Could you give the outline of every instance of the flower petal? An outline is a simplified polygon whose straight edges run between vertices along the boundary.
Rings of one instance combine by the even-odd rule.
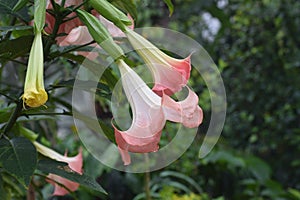
[[[38,151],[40,153],[52,159],[63,162],[68,163],[69,168],[74,171],[80,174],[82,174],[83,159],[82,156],[82,150],[80,147],[79,152],[76,156],[72,157],[67,157],[66,153],[64,156],[45,146],[35,141],[33,143]],[[67,179],[54,174],[50,174],[46,177],[50,178],[45,180],[55,187],[53,195],[64,195],[69,193],[69,191],[67,190],[74,191],[79,187],[79,184],[75,182],[71,181]],[[59,183],[65,186],[68,190],[58,184],[56,183]]]
[[[76,191],[78,189],[79,185],[79,183],[74,182],[67,179],[54,174],[50,174],[46,177],[50,178],[46,180],[48,182],[54,186],[54,191],[52,195],[57,196],[63,196],[69,193],[69,191]],[[58,184],[53,181],[52,180],[56,180],[55,181],[65,186],[66,188],[62,187]],[[67,188],[69,189],[67,191],[66,187]],[[51,180],[49,180],[49,179],[53,179]]]
[[[115,131],[115,136],[118,146],[123,152],[121,150],[121,155],[123,156],[123,160],[126,165],[129,162],[128,155],[124,153],[127,151],[139,153],[144,153],[157,151],[159,147],[158,146],[162,130],[165,124],[165,119],[162,107],[161,106],[161,98],[154,93],[145,83],[123,60],[119,60],[118,66],[122,75],[122,79],[123,88],[130,104],[132,111],[133,118],[131,126],[128,130],[124,131],[119,131],[113,124]]]
[[[70,31],[70,33],[61,41],[59,45],[61,46],[76,45],[81,45],[89,43],[93,41],[93,39],[89,33],[87,27],[85,26],[78,26]],[[81,51],[77,51],[76,53],[80,55],[84,56],[92,60],[96,58],[97,58],[98,54],[97,52]],[[96,43],[88,45],[91,47],[100,48]]]
[[[76,45],[86,44],[92,41],[93,41],[93,39],[89,33],[87,27],[85,26],[79,26],[77,27],[72,29],[70,32],[60,44],[61,46]]]
[[[124,165],[129,165],[131,163],[131,159],[129,153],[129,152],[124,150],[119,147],[118,148],[118,149],[120,153],[121,157],[123,161]]]
[[[162,96],[163,92],[168,95],[171,95],[181,90],[182,87],[186,85],[188,80],[190,76],[191,64],[190,59],[191,55],[184,59],[176,59],[167,55],[143,37],[135,32],[129,29],[128,28],[126,34],[130,42],[134,48],[138,53],[144,60],[147,65],[150,69],[154,78],[155,84],[153,89],[158,95]]]
[[[81,149],[80,147],[79,152],[76,156],[72,157],[67,157],[67,155],[64,156],[65,158],[64,162],[67,162],[69,167],[74,171],[80,174],[82,174],[83,161],[82,152],[82,147]]]
[[[54,185],[55,188],[54,189],[53,195],[62,196],[67,194],[70,192],[66,189],[67,187],[70,191],[74,191],[78,189],[79,185],[79,183],[74,182],[60,176],[54,174],[50,174],[46,177],[53,180],[47,180],[50,184]],[[67,155],[63,156],[56,156],[56,158],[60,158],[57,160],[60,161],[68,163],[68,166],[74,171],[80,174],[82,174],[83,159],[82,156],[82,149],[80,148],[79,152],[76,156],[72,157],[67,157]],[[57,182],[65,186],[66,188],[60,186],[59,184],[55,183],[56,182]]]
[[[48,96],[46,92],[43,88],[37,89],[39,90],[35,89],[31,88],[33,89],[29,89],[25,90],[23,96],[22,94],[22,99],[25,104],[30,107],[35,108],[33,107],[38,107],[45,104],[48,99]]]
[[[167,95],[163,94],[162,100],[162,104],[164,112],[166,119],[175,122],[179,122],[183,124],[185,126],[189,128],[194,128],[199,126],[202,122],[203,118],[203,114],[202,110],[198,105],[198,98],[196,94],[188,88],[189,92],[188,96],[183,101],[177,102],[176,102],[171,98]]]

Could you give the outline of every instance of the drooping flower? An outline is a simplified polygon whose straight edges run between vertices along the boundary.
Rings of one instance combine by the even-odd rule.
[[[161,96],[164,94],[171,95],[181,90],[186,85],[190,75],[191,66],[190,55],[184,59],[177,59],[169,56],[160,50],[150,42],[140,35],[132,30],[127,29],[126,33],[127,37],[131,44],[138,53],[143,59],[148,67],[149,67],[154,79],[154,86],[152,89],[154,92]]]
[[[186,99],[177,103],[167,95],[163,94],[162,97],[159,96],[150,89],[146,84],[123,60],[118,60],[118,65],[122,76],[121,81],[122,79],[123,88],[132,110],[132,123],[129,129],[125,131],[118,130],[114,125],[116,141],[124,163],[126,165],[130,164],[130,157],[128,152],[142,153],[153,152],[157,151],[159,148],[158,144],[161,136],[162,130],[165,125],[166,120],[182,123],[185,127],[193,128],[197,127],[202,122],[203,114],[201,109],[198,105],[198,98],[195,93],[189,89],[189,93]]]
[[[49,148],[42,145],[37,142],[33,142],[33,143],[38,151],[39,152],[43,155],[58,161],[68,163],[69,168],[74,171],[80,174],[82,174],[83,159],[82,156],[82,149],[80,148],[78,155],[77,155],[73,157],[67,157],[66,153],[64,156],[60,154]],[[49,174],[47,177],[47,181],[55,187],[54,190],[53,195],[61,196],[65,195],[69,193],[69,191],[75,191],[79,188],[79,183],[74,182],[60,176],[53,174]],[[62,187],[58,184],[56,183],[60,183],[60,184],[65,186],[66,188]]]
[[[37,32],[35,35],[31,50],[30,52],[28,64],[25,81],[24,88],[24,92],[22,96],[23,101],[27,106],[32,107],[38,107],[42,105],[44,105],[48,98],[48,96],[44,88],[43,71],[44,66],[42,65],[44,64],[43,51],[42,36],[41,32]]]

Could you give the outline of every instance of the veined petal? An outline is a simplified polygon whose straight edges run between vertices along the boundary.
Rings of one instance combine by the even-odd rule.
[[[190,76],[191,64],[190,59],[190,55],[184,59],[176,59],[167,55],[143,37],[135,32],[129,29],[128,28],[126,34],[130,42],[135,49],[138,53],[144,60],[147,65],[150,69],[154,78],[155,84],[153,89],[158,95],[162,96],[163,93],[170,95],[181,90],[182,87],[186,85],[188,80]]]
[[[162,100],[162,104],[164,112],[166,119],[174,122],[178,122],[189,128],[194,128],[199,126],[202,122],[203,118],[203,114],[202,110],[198,105],[198,98],[196,94],[188,88],[189,92],[187,97],[183,101],[177,102],[176,102],[171,98],[167,95],[163,94]]]
[[[161,98],[154,93],[144,82],[123,60],[119,60],[118,65],[122,76],[122,80],[123,88],[130,104],[132,111],[133,119],[132,124],[128,130],[124,131],[120,131],[114,125],[115,132],[115,136],[118,147],[122,150],[121,153],[124,164],[129,164],[131,159],[128,159],[128,151],[133,152],[144,153],[157,151],[159,147],[158,146],[162,130],[165,124],[165,119],[162,107],[161,106]]]

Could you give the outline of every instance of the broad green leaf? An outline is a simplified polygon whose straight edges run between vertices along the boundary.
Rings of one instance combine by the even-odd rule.
[[[29,1],[30,0],[19,0],[15,5],[12,10],[14,12],[16,12],[23,8]]]
[[[2,163],[2,167],[8,172],[15,176],[25,187],[29,185],[31,177],[32,176],[37,164],[37,153],[35,148],[31,142],[25,138],[20,137],[18,138],[14,138],[10,140],[2,139],[0,141],[0,162]]]
[[[37,30],[37,31],[41,32],[43,29],[45,22],[46,9],[47,1],[45,0],[35,0],[34,3],[34,21],[35,27]]]
[[[5,62],[11,60],[12,60],[18,57],[23,56],[28,53],[30,51],[33,39],[33,36],[29,35],[31,36],[23,36],[16,39],[10,40],[5,40],[1,42],[0,43],[0,62]]]
[[[79,183],[80,185],[99,192],[106,194],[105,190],[92,178],[84,174],[81,175],[75,172],[68,167],[67,163],[55,161],[56,160],[52,160],[48,159],[50,160],[40,160],[38,163],[38,169],[43,172],[48,174],[51,173],[65,178],[72,181]]]
[[[170,13],[169,16],[171,16],[172,15],[174,10],[174,6],[171,0],[164,0],[164,1],[168,7]]]

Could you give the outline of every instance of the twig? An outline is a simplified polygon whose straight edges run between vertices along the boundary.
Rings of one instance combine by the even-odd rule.
[[[5,134],[10,131],[13,126],[15,123],[17,119],[21,114],[23,106],[23,102],[22,99],[18,99],[20,100],[18,101],[16,107],[14,111],[10,117],[10,118],[4,129],[4,131],[5,132],[1,133],[0,138]]]

